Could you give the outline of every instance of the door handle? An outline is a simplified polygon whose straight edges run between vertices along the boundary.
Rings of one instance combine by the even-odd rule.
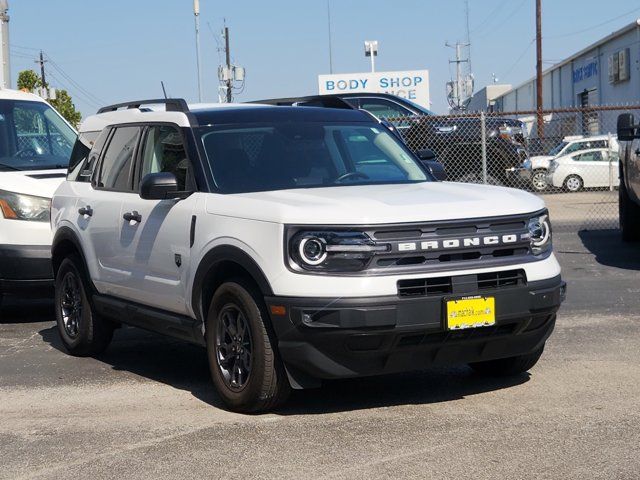
[[[132,211],[134,212],[128,212],[123,215],[123,219],[129,222],[134,221],[140,223],[142,220],[142,216],[136,211]]]
[[[88,205],[84,207],[83,207],[78,210],[78,214],[83,216],[87,216],[91,217],[93,214],[93,208],[92,210],[91,206]]]

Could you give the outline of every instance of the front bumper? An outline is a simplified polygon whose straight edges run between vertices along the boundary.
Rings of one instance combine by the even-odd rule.
[[[431,365],[469,363],[526,354],[538,349],[553,331],[556,313],[565,296],[566,284],[559,277],[491,291],[483,291],[482,295],[495,297],[496,322],[494,326],[463,330],[449,331],[444,328],[445,299],[458,294],[401,298],[397,296],[384,297],[329,299],[289,297],[267,297],[267,301],[280,352],[294,387],[303,388],[318,386],[321,380],[382,374],[421,369]],[[276,315],[274,306],[285,307],[286,315]],[[467,291],[463,295],[473,295]]]
[[[0,294],[7,293],[11,294],[32,292],[42,296],[47,296],[51,294],[53,286],[53,276],[50,245],[6,245],[0,245]]]
[[[532,175],[531,169],[521,166],[519,167],[513,167],[506,170],[507,178],[513,179],[522,183],[527,184],[531,181]]]

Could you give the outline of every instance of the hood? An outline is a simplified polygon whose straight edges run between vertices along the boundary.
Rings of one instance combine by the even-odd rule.
[[[52,198],[55,191],[61,183],[65,180],[67,173],[67,169],[57,169],[53,170],[34,170],[12,171],[0,171],[0,190],[4,190],[17,193],[48,198]]]
[[[552,156],[546,155],[543,155],[539,156],[534,156],[530,157],[531,164],[533,169],[539,168],[543,168],[548,169],[550,162],[554,157]]]
[[[415,184],[393,185],[368,185],[286,190],[227,195],[207,195],[207,213],[227,215],[231,208],[237,217],[278,223],[339,225],[344,224],[380,224],[437,221],[511,215],[536,212],[544,208],[544,203],[540,198],[520,190],[503,187],[445,182],[426,182]]]

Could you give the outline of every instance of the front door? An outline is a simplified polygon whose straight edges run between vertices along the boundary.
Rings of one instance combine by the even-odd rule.
[[[123,195],[119,214],[120,228],[116,244],[119,260],[127,274],[121,289],[120,297],[158,308],[182,314],[187,314],[186,283],[190,262],[190,229],[199,196],[195,194],[181,200],[144,200],[136,193]],[[176,127],[168,125],[147,126],[141,144],[141,149],[135,175],[134,192],[138,191],[140,180],[148,173],[171,172],[176,176],[180,190],[193,190],[191,165],[188,159],[181,131]]]

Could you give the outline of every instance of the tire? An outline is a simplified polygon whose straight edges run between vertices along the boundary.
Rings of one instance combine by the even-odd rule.
[[[526,372],[535,366],[543,352],[544,344],[540,349],[528,354],[500,359],[468,364],[474,371],[482,375],[500,377],[514,376]]]
[[[285,402],[290,392],[289,382],[275,347],[275,335],[271,332],[263,299],[259,292],[248,283],[242,280],[234,280],[222,284],[215,292],[208,313],[206,325],[206,339],[208,356],[212,379],[217,392],[230,410],[243,413],[254,413],[271,410]]]
[[[58,329],[63,345],[70,354],[76,356],[92,356],[100,354],[107,348],[113,337],[114,324],[100,317],[95,313],[91,299],[92,288],[85,272],[83,263],[79,256],[71,255],[63,260],[58,270],[55,281],[55,312]]]
[[[533,190],[537,192],[542,192],[548,189],[549,186],[546,179],[547,171],[546,169],[537,169],[532,172],[531,185]]]
[[[621,180],[618,193],[619,193],[619,222],[623,240],[627,242],[633,242],[640,241],[640,206],[630,198],[622,175],[620,176]]]
[[[567,177],[564,182],[563,186],[565,190],[573,193],[579,191],[583,189],[584,183],[581,177],[577,175],[572,174]]]

